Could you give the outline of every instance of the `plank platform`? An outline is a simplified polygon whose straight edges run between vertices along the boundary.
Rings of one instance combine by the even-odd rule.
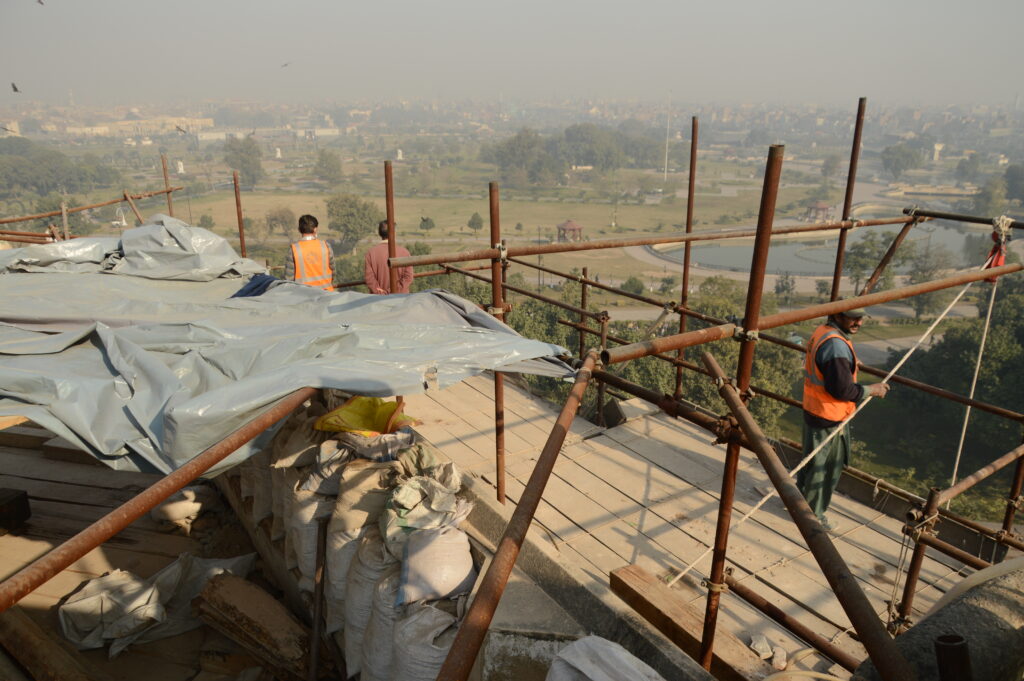
[[[0,579],[6,579],[163,476],[110,470],[81,452],[73,452],[48,432],[29,423],[20,422],[5,429],[3,442],[21,445],[0,444],[0,487],[27,490],[32,515],[25,526],[16,532],[0,536]],[[143,578],[150,576],[175,560],[182,552],[201,553],[201,544],[190,537],[164,532],[146,515],[68,567],[20,601],[19,606],[29,618],[65,646],[57,618],[57,606],[61,600],[85,582],[116,568],[130,571]],[[80,652],[80,656],[109,679],[117,681],[184,681],[194,678],[199,671],[200,648],[207,634],[201,629],[163,640],[132,647],[111,661],[105,648]]]
[[[533,522],[565,558],[591,577],[593,589],[608,587],[610,571],[634,564],[666,582],[692,563],[690,572],[673,586],[678,601],[703,614],[706,591],[699,583],[709,570],[717,516],[725,447],[711,444],[712,436],[691,424],[660,413],[644,415],[607,430],[580,419],[574,421]],[[754,454],[742,451],[727,556],[732,575],[803,624],[829,638],[858,660],[866,656],[862,645],[850,635],[852,627],[777,495],[746,522],[738,523],[772,487]],[[486,373],[445,390],[406,397],[406,412],[422,420],[417,432],[466,471],[494,485],[493,379]],[[900,554],[903,544],[902,523],[882,512],[887,496],[879,496],[879,508],[872,508],[837,494],[829,514],[839,525],[833,540],[881,619],[885,623],[890,600],[901,598],[906,565]],[[506,496],[512,505],[519,499],[558,410],[506,379]],[[751,635],[760,633],[792,654],[808,646],[738,598],[728,594],[722,598],[718,625],[748,644]],[[942,594],[972,569],[929,549],[915,600],[915,619],[927,611]],[[802,659],[796,667],[848,677],[849,673],[815,653]]]

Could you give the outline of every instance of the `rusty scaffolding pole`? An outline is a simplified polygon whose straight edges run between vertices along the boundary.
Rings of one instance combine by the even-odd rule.
[[[394,197],[393,177],[391,161],[385,161],[384,170],[386,218],[388,231],[387,242],[389,261],[388,267],[389,287],[389,293],[396,293],[398,289],[398,268],[391,265],[390,260],[396,257],[397,241],[395,230]]]
[[[468,678],[503,592],[557,459],[559,452],[581,402],[597,358],[596,351],[590,351],[584,359],[569,395],[549,435],[492,559],[452,644],[448,654],[437,677],[437,681],[464,681]]]
[[[726,554],[740,453],[740,445],[730,441],[726,451],[711,568],[707,582],[708,590],[700,652],[698,661],[707,671],[711,669],[720,596],[725,587],[724,580]],[[784,145],[772,145],[769,150],[765,171],[758,221],[757,234],[753,250],[744,317],[744,327],[757,329],[772,226],[784,153]],[[748,397],[756,342],[756,335],[741,336],[737,373],[737,385],[740,393]]]
[[[693,115],[691,123],[691,143],[690,150],[685,233],[689,235],[693,233],[693,213],[695,193],[695,180],[698,137],[698,118]],[[688,241],[684,247],[683,265],[679,307],[686,308],[688,304],[692,243]],[[674,397],[681,397],[682,385],[682,367],[676,367]],[[687,319],[685,315],[680,315],[679,324],[679,333],[685,333],[687,326]],[[677,353],[677,359],[685,360],[685,349],[679,349]]]
[[[841,218],[844,222],[849,219],[852,208],[852,202],[860,151],[867,97],[862,97],[859,99],[852,145],[842,214]],[[839,235],[835,260],[835,265],[830,300],[838,299],[845,254],[846,242],[848,230],[842,229]]]
[[[755,445],[753,449],[844,610],[876,668],[884,681],[913,681],[916,677],[915,671],[903,656],[881,623],[855,577],[848,568],[786,469],[742,401],[740,391],[730,383],[710,353],[705,352],[702,357],[706,367],[715,374],[720,396],[725,400],[747,438]]]
[[[493,373],[494,393],[496,486],[497,499],[500,503],[505,504],[505,422],[504,399],[504,374],[496,369]],[[503,298],[503,282],[502,271],[504,259],[500,256],[491,259],[491,305],[489,311],[497,320],[504,322],[505,308]],[[499,202],[499,188],[497,182],[489,182],[489,193],[490,240],[493,248],[501,252],[505,250],[501,238]]]

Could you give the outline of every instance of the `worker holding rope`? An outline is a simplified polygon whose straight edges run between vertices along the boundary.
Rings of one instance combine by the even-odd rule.
[[[798,472],[797,485],[823,526],[830,531],[834,528],[826,516],[833,492],[838,484],[843,468],[849,462],[851,446],[848,424],[843,422],[854,413],[857,403],[867,396],[884,397],[889,389],[888,383],[877,383],[866,386],[857,383],[857,358],[850,337],[859,331],[865,316],[864,309],[855,309],[829,316],[827,323],[818,327],[811,336],[805,360],[803,398],[803,452],[805,456],[822,447],[810,462]],[[835,428],[843,429],[826,443]]]

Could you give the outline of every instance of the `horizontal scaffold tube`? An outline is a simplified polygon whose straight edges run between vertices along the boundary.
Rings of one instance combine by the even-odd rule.
[[[497,247],[459,253],[406,256],[389,259],[389,266],[417,266],[500,258],[595,250],[635,246],[746,238],[757,236],[755,229],[743,230],[728,230],[686,234],[664,237],[644,237],[629,239],[613,239],[571,243],[554,243],[543,245],[509,247],[503,251]],[[903,224],[914,219],[904,217],[873,220],[850,220],[842,222],[815,224],[774,230],[772,235],[828,231],[894,224]]]
[[[166,189],[135,194],[127,194],[108,201],[81,206],[67,208],[66,213],[70,214],[84,211],[115,204],[120,203],[129,199],[136,200],[169,193],[184,189],[179,186]],[[0,224],[7,224],[62,215],[65,211],[58,209],[43,213],[32,215],[0,219]]]
[[[221,461],[316,394],[317,389],[308,387],[297,390],[281,399],[264,412],[143,491],[33,562],[0,584],[0,612],[4,612],[26,595],[56,575],[90,551],[115,535],[134,521]]]
[[[763,317],[758,321],[757,328],[748,331],[768,329],[839,313],[849,310],[893,301],[977,281],[991,277],[1014,273],[1024,268],[1020,263],[984,270],[973,270],[941,279],[900,288],[816,305]],[[723,324],[695,331],[657,338],[628,345],[602,352],[602,362],[607,365],[731,337],[739,327],[734,324]]]

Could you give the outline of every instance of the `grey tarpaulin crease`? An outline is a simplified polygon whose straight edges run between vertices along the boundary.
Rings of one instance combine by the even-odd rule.
[[[566,352],[558,346],[524,338],[465,299],[441,290],[389,296],[324,291],[282,280],[257,297],[231,298],[254,274],[265,272],[256,262],[239,257],[222,237],[159,214],[143,226],[125,231],[122,238],[84,238],[0,252],[0,415],[22,415],[61,436],[115,469],[170,472],[259,414],[278,399],[302,387],[332,388],[369,396],[386,397],[450,386],[482,371],[495,369],[564,377],[573,371],[552,356]],[[231,455],[213,473],[245,460],[262,438]]]

